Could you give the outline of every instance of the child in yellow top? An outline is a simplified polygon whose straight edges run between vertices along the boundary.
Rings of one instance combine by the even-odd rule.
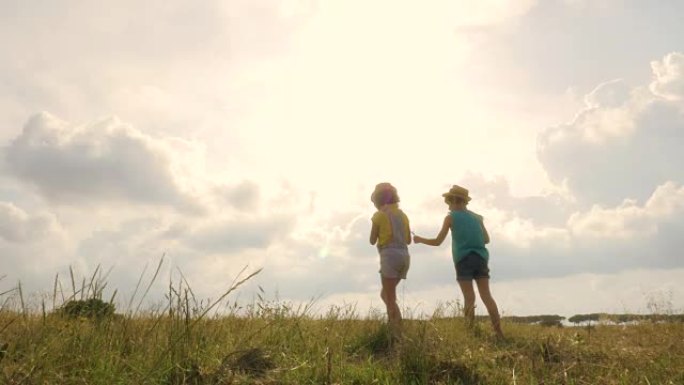
[[[410,257],[407,245],[411,243],[410,230],[408,217],[398,206],[399,199],[396,188],[389,183],[379,183],[370,197],[377,210],[372,219],[372,224],[370,236],[370,243],[377,246],[380,257],[380,269],[382,288],[380,295],[387,308],[388,322],[394,335],[398,335],[402,317],[400,310],[396,302],[396,288],[401,279],[406,278],[410,263]]]

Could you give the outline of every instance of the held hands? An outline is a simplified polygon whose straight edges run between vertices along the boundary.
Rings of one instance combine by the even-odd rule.
[[[424,238],[421,237],[417,235],[414,234],[416,233],[412,233],[413,235],[413,241],[415,244],[424,243]]]

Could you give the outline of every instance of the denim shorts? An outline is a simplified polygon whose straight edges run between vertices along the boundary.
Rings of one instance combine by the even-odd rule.
[[[489,273],[488,262],[477,253],[470,253],[461,259],[456,265],[457,280],[469,280],[483,278],[490,278]]]

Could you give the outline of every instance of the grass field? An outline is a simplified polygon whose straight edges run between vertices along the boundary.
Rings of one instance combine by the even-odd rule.
[[[170,288],[166,305],[152,311],[136,311],[99,317],[73,316],[42,310],[42,304],[29,312],[20,291],[0,309],[0,384],[577,384],[684,384],[684,323],[646,322],[631,326],[552,327],[504,322],[503,327],[507,337],[503,342],[494,340],[488,322],[480,321],[472,328],[467,328],[461,317],[436,312],[434,317],[418,320],[405,320],[402,340],[390,341],[382,317],[372,315],[359,317],[351,306],[333,307],[325,315],[313,316],[308,306],[299,307],[260,298],[241,311],[214,313],[219,303],[225,304],[226,294],[212,303],[195,301],[189,288]],[[101,291],[91,290],[89,295],[99,295]]]
[[[493,340],[487,324],[481,322],[473,329],[466,328],[461,318],[451,318],[405,321],[403,340],[391,344],[382,320],[345,319],[343,314],[330,313],[325,317],[308,317],[285,311],[266,312],[257,317],[225,317],[197,320],[182,314],[114,317],[98,321],[84,318],[71,319],[57,316],[37,316],[5,311],[0,314],[1,340],[0,383],[7,384],[684,384],[684,323],[562,328],[504,323],[507,340],[500,342]]]

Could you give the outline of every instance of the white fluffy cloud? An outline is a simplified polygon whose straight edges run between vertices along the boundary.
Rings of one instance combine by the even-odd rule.
[[[26,209],[11,202],[0,201],[0,255],[2,255],[2,278],[10,278],[4,283],[15,284],[19,280],[29,293],[39,289],[47,289],[47,284],[62,265],[63,261],[69,259],[73,250],[69,232],[54,213],[41,209]]]
[[[674,52],[665,56],[662,61],[653,61],[651,64],[654,76],[654,81],[649,85],[653,93],[664,98],[672,100],[680,101],[684,100],[684,54],[678,52]]]
[[[32,117],[25,125],[20,136],[14,139],[5,151],[7,165],[10,172],[22,180],[38,189],[46,198],[57,202],[82,205],[94,201],[123,201],[130,203],[177,206],[183,209],[196,208],[196,204],[182,188],[174,173],[174,150],[171,144],[155,139],[115,119],[108,119],[81,126],[70,125],[46,113],[42,113]],[[182,159],[183,154],[175,154],[178,159]]]
[[[645,87],[628,88],[622,81],[607,82],[596,88],[586,99],[586,108],[580,112],[572,122],[548,129],[540,134],[538,140],[538,155],[550,178],[557,183],[565,182],[579,202],[588,207],[595,203],[609,205],[619,204],[625,199],[636,199],[643,203],[655,187],[669,181],[684,183],[684,170],[678,165],[684,163],[684,155],[680,149],[684,140],[684,104],[675,97],[678,83],[684,81],[684,75],[678,68],[678,59],[682,54],[674,53],[665,57],[663,63],[654,64],[655,79],[651,86],[653,93]]]
[[[539,195],[515,196],[511,190],[509,180],[501,175],[492,179],[485,178],[481,175],[469,174],[461,180],[462,184],[467,186],[470,190],[476,205],[482,204],[485,206],[495,208],[501,214],[493,213],[494,218],[504,215],[512,215],[517,216],[524,220],[532,221],[537,225],[553,227],[562,226],[572,212],[573,199],[569,192],[559,188],[546,191]]]
[[[60,226],[55,217],[47,213],[40,213],[32,215],[11,203],[5,202],[0,202],[0,237],[8,242],[17,243],[25,243],[42,240],[60,231]]]
[[[678,165],[683,163],[681,148],[684,143],[684,116],[681,101],[654,93],[645,87],[630,88],[621,80],[601,84],[585,98],[586,106],[571,123],[544,130],[539,137],[539,158],[551,179],[564,186],[558,192],[534,197],[513,197],[504,179],[487,181],[473,176],[468,181],[486,202],[481,208],[491,227],[494,271],[499,271],[502,278],[560,276],[588,271],[609,273],[627,269],[653,267],[662,268],[681,267],[680,251],[684,246],[676,234],[683,232],[684,175]],[[667,76],[655,73],[655,83],[672,84],[678,82],[677,71],[670,69]],[[665,67],[673,67],[673,53],[664,58]],[[548,221],[549,216],[557,220]]]
[[[492,264],[494,277],[506,280],[524,278],[561,276],[589,271],[611,273],[636,268],[670,268],[682,266],[681,251],[684,245],[677,234],[684,231],[682,219],[684,174],[678,164],[684,164],[681,149],[684,144],[684,104],[675,96],[678,83],[684,76],[678,68],[680,54],[672,53],[654,65],[654,80],[650,87],[630,87],[621,79],[601,84],[584,98],[585,106],[572,122],[541,131],[538,140],[538,157],[547,174],[560,187],[538,196],[514,196],[505,178],[486,179],[475,175],[466,176],[461,182],[472,189],[476,211],[484,214],[492,237]]]
[[[589,212],[573,214],[568,221],[568,225],[575,236],[582,238],[587,237],[607,240],[618,239],[635,241],[636,239],[655,236],[658,231],[658,224],[681,217],[684,213],[684,187],[679,186],[672,182],[667,182],[656,189],[653,194],[644,205],[640,207],[634,200],[627,200],[617,207],[611,208],[603,208],[599,206],[593,206]]]
[[[286,235],[291,231],[292,223],[292,218],[274,216],[256,220],[249,218],[239,218],[203,226],[184,233],[182,237],[183,241],[197,251],[212,254],[219,254],[228,255],[236,251],[248,248],[265,250],[280,236]]]

